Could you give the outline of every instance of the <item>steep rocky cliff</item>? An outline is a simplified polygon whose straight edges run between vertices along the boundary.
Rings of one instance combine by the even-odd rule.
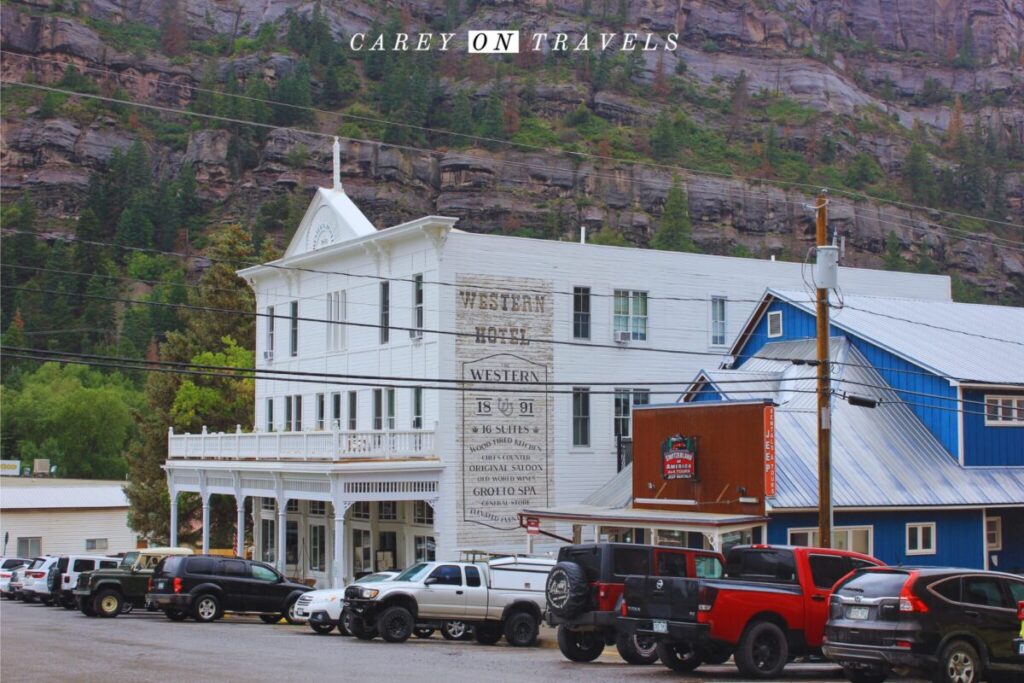
[[[666,195],[677,175],[688,194],[695,243],[707,252],[802,259],[814,234],[807,204],[818,184],[886,196],[890,203],[833,193],[832,226],[847,238],[847,264],[939,268],[981,288],[989,297],[1022,301],[1024,279],[1024,203],[1024,5],[1018,0],[682,0],[376,1],[82,0],[33,0],[2,5],[3,80],[66,85],[69,64],[102,95],[199,112],[202,87],[235,92],[259,80],[272,89],[310,58],[284,38],[295,17],[314,17],[329,27],[357,87],[340,104],[322,104],[328,87],[324,67],[311,70],[313,102],[323,111],[293,127],[341,136],[345,187],[379,228],[429,213],[457,216],[463,229],[572,239],[579,226],[619,234],[644,247],[659,224]],[[253,224],[263,204],[289,194],[298,198],[330,178],[330,138],[285,128],[241,136],[240,127],[73,98],[55,101],[45,93],[4,86],[1,163],[5,201],[27,192],[50,229],[72,231],[93,174],[105,170],[115,152],[141,140],[159,177],[174,178],[185,164],[194,169],[210,227],[231,219]],[[679,36],[677,50],[652,50],[602,65],[599,54],[528,54],[513,58],[467,56],[463,47],[436,58],[430,114],[406,119],[444,131],[456,128],[459,97],[465,97],[474,120],[499,101],[507,143],[463,145],[444,133],[427,132],[379,144],[394,129],[368,119],[396,120],[404,109],[384,103],[387,78],[371,77],[366,54],[349,51],[347,37],[377,30],[389,22],[407,32],[515,27],[527,36],[608,32]],[[915,144],[925,153],[933,202],[920,201],[905,160]],[[676,151],[665,155],[655,135],[670,115]],[[996,219],[994,224],[901,205],[901,201]],[[986,181],[957,200],[974,173]],[[287,239],[287,228],[268,236],[279,243]],[[607,83],[597,73],[604,67],[614,74]]]

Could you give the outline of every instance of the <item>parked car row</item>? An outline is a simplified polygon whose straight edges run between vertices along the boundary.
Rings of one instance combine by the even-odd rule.
[[[615,643],[623,660],[635,664],[661,663],[678,672],[691,672],[703,663],[720,664],[732,658],[744,677],[775,680],[793,658],[823,656],[838,663],[853,683],[882,683],[893,671],[922,673],[941,683],[972,683],[989,679],[1024,680],[1024,576],[965,569],[887,567],[875,558],[844,550],[760,545],[733,547],[725,557],[705,551],[623,544],[590,544],[563,547],[546,585],[547,621],[558,628],[558,642],[564,657],[575,662],[597,659],[606,644]]]

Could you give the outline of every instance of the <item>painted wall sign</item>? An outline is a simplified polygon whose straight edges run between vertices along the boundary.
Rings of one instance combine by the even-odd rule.
[[[456,327],[461,334],[456,341],[456,360],[465,389],[460,393],[461,421],[459,436],[462,454],[460,511],[462,521],[477,526],[466,528],[459,534],[459,543],[497,543],[522,537],[517,514],[522,508],[547,506],[551,504],[552,395],[544,390],[551,377],[553,355],[552,344],[530,344],[531,339],[551,339],[553,320],[551,282],[533,279],[458,275],[456,297]]]
[[[775,413],[774,406],[768,405],[764,407],[764,488],[766,497],[776,496],[776,470],[775,447]]]
[[[685,437],[678,434],[665,440],[662,445],[663,471],[663,477],[667,480],[683,479],[687,480],[696,479],[697,459],[697,437]]]

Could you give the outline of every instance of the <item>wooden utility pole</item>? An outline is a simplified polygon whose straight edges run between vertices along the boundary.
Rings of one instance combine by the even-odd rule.
[[[829,290],[818,285],[816,294],[817,350],[817,389],[818,423],[817,428],[818,448],[819,502],[819,533],[818,546],[827,548],[832,546],[831,446],[830,381],[829,320]],[[817,196],[816,233],[816,244],[818,248],[827,246],[827,202],[824,190]]]

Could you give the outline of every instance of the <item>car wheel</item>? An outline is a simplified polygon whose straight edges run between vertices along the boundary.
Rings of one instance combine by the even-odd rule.
[[[935,683],[976,683],[982,679],[983,673],[983,666],[977,651],[973,646],[964,641],[956,640],[946,645],[942,650],[937,663],[934,679]]]
[[[735,653],[737,667],[746,676],[764,679],[778,677],[788,661],[788,642],[785,634],[780,627],[771,622],[762,621],[748,626]]]
[[[94,599],[93,604],[94,611],[100,616],[106,618],[112,618],[116,617],[120,614],[124,604],[123,598],[119,592],[113,589],[109,589],[100,592]]]
[[[377,619],[377,630],[382,638],[387,642],[396,643],[404,642],[409,639],[415,627],[415,622],[413,616],[406,608],[399,606],[394,606],[385,609]]]
[[[545,592],[547,605],[551,612],[557,616],[569,619],[584,611],[589,601],[590,591],[590,584],[586,572],[582,566],[574,562],[563,561],[557,563],[549,574],[546,583]]]
[[[656,646],[657,654],[665,666],[676,672],[691,672],[701,665],[702,661],[698,652],[687,642],[679,642],[659,641]]]
[[[604,649],[605,643],[600,633],[592,631],[575,631],[560,625],[557,630],[557,641],[561,652],[568,660],[576,662],[591,662],[600,656]]]
[[[414,634],[417,638],[424,639],[428,639],[434,634],[435,630],[434,628],[424,627],[421,627],[414,629]]]
[[[843,672],[844,676],[852,683],[883,683],[888,677],[888,672],[883,670],[875,669],[860,669],[844,667]]]
[[[470,629],[464,621],[456,620],[450,620],[443,622],[441,629],[442,637],[447,640],[467,640],[470,636]]]
[[[658,660],[657,644],[656,640],[639,636],[635,634],[632,635],[619,631],[616,634],[616,648],[621,658],[628,663],[638,665],[647,665],[652,664]]]
[[[163,610],[166,617],[172,621],[179,622],[184,621],[188,617],[187,613],[181,610],[176,609],[172,608],[167,608]]]
[[[266,624],[274,624],[278,623],[281,619],[281,614],[263,614],[258,617]]]
[[[300,623],[297,619],[295,612],[296,607],[297,599],[291,601],[288,605],[284,611],[284,617],[288,624],[292,625],[296,625]]]
[[[217,619],[220,615],[220,606],[218,598],[211,594],[205,594],[198,597],[193,604],[192,613],[193,618],[198,622],[203,623],[208,623]]]
[[[315,633],[319,634],[324,635],[328,634],[332,632],[334,628],[334,624],[330,623],[318,623],[308,622],[310,627]]]
[[[338,621],[338,629],[340,634],[344,636],[353,636],[351,629],[352,613],[344,607]]]
[[[539,625],[534,616],[525,612],[519,612],[512,615],[506,620],[503,631],[507,643],[514,647],[528,647],[536,644],[539,633]]]
[[[483,622],[474,626],[474,638],[476,642],[485,645],[492,645],[498,642],[502,635],[501,625],[496,622]]]

